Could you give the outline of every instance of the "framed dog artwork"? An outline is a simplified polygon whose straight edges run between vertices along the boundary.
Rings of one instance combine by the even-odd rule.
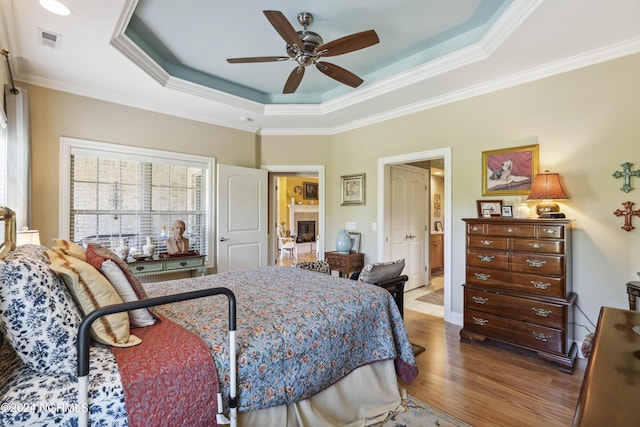
[[[505,195],[528,195],[531,191],[533,179],[538,170],[538,144],[525,146],[495,150],[482,152],[482,196]]]

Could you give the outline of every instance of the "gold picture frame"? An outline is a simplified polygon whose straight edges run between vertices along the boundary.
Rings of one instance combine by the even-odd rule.
[[[487,151],[482,152],[482,196],[507,195],[528,195],[531,190],[534,176],[538,173],[538,157],[539,145],[532,145]]]
[[[341,206],[356,205],[365,205],[366,203],[365,197],[366,193],[365,182],[365,172],[360,174],[356,174],[341,176]]]
[[[308,200],[318,200],[318,183],[307,182],[303,182],[303,199]]]

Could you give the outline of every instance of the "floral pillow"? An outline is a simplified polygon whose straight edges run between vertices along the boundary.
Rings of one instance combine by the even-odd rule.
[[[0,262],[0,326],[4,335],[21,359],[34,371],[45,374],[64,374],[75,375],[77,363],[76,345],[78,329],[81,321],[81,315],[66,286],[50,268],[48,259],[45,253],[46,248],[36,245],[25,245],[19,247]]]

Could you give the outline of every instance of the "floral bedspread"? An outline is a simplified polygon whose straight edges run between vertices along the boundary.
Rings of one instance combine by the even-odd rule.
[[[410,383],[418,373],[409,340],[399,311],[391,295],[385,290],[373,285],[291,267],[263,267],[256,269],[148,284],[144,285],[150,297],[165,295],[213,287],[227,287],[235,293],[237,306],[237,358],[239,411],[248,411],[297,402],[312,396],[333,384],[358,367],[377,361],[395,359],[397,373],[405,383]],[[212,351],[226,405],[229,388],[228,300],[222,295],[158,307],[159,312],[202,337]]]

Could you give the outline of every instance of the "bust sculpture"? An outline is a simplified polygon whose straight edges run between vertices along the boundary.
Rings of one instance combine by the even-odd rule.
[[[182,236],[186,228],[185,222],[181,220],[176,220],[173,224],[171,229],[173,232],[173,236],[169,237],[165,242],[166,247],[169,254],[177,254],[189,252],[189,239]]]

